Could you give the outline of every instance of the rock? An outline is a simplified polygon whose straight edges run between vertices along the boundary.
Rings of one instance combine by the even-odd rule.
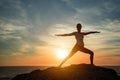
[[[113,69],[106,68],[97,66],[93,66],[89,64],[81,64],[77,65],[73,65],[66,67],[62,68],[54,67],[48,68],[44,70],[35,70],[30,73],[21,74],[14,77],[12,80],[120,80],[120,78],[117,74]]]
[[[0,77],[0,80],[11,80],[11,78],[9,77]]]

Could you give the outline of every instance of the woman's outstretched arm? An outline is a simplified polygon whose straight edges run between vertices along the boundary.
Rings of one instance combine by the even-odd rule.
[[[54,36],[70,36],[74,35],[74,31],[73,33],[63,34],[57,34]]]
[[[83,33],[85,35],[97,33],[101,33],[98,31],[92,31]]]

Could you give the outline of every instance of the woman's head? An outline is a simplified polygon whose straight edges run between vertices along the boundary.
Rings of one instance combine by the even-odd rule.
[[[79,22],[76,26],[76,27],[79,33],[81,30],[82,26]]]

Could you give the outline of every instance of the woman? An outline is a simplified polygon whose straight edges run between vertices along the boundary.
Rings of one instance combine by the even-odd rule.
[[[81,30],[82,26],[79,22],[76,27],[78,29],[76,30],[78,31],[67,34],[58,34],[55,36],[75,36],[77,42],[76,43],[69,55],[65,58],[59,66],[60,68],[62,65],[63,64],[71,57],[78,51],[81,51],[90,55],[90,61],[91,65],[95,65],[93,63],[94,56],[94,52],[84,47],[84,43],[83,39],[84,41],[84,36],[90,34],[97,33],[101,33],[97,31],[85,32],[81,32]]]

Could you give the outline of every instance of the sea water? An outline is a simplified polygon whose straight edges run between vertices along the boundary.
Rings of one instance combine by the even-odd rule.
[[[19,74],[28,73],[29,73],[34,70],[38,69],[42,70],[48,68],[45,66],[0,66],[0,80],[9,80]]]
[[[0,66],[0,80],[9,80],[19,74],[26,73],[28,73],[34,70],[38,69],[42,70],[47,68],[49,67],[43,66]],[[114,69],[120,77],[120,66],[105,66],[103,67]]]

